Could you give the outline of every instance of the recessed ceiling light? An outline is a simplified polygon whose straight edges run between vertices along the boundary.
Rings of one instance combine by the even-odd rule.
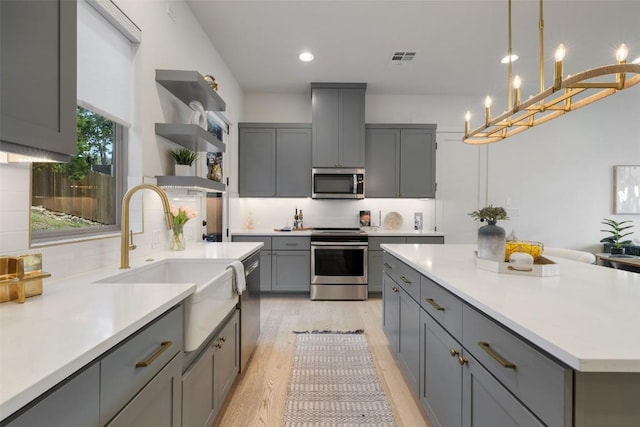
[[[501,59],[501,63],[506,64],[510,62],[514,62],[519,58],[517,54],[510,54],[512,55],[507,55]]]
[[[299,55],[299,59],[304,62],[309,62],[313,60],[314,58],[313,54],[312,54],[309,52],[303,52]]]

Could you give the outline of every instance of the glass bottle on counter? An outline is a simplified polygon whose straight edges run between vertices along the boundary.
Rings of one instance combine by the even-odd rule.
[[[304,228],[303,223],[303,213],[301,209],[298,216],[298,227],[299,229],[303,229]]]

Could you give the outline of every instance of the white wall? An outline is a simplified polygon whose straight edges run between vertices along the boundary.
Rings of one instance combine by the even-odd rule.
[[[161,1],[115,0],[116,4],[142,29],[142,41],[135,53],[137,72],[134,83],[136,102],[134,109],[134,125],[131,131],[129,157],[129,183],[152,182],[155,176],[173,173],[168,152],[174,145],[154,134],[154,123],[182,119],[189,110],[155,82],[155,70],[160,68],[193,70],[215,76],[219,83],[219,94],[227,103],[226,117],[235,124],[242,113],[243,95],[242,90],[214,47],[201,29],[188,6],[181,0]],[[42,252],[44,268],[57,279],[104,266],[115,266],[119,265],[120,247],[119,234],[104,239],[32,248],[29,241],[30,181],[30,169],[27,165],[0,164],[0,254],[20,254],[30,252]],[[144,233],[135,236],[137,248],[132,257],[144,255],[168,244],[169,233],[166,228],[159,198],[153,193],[144,191]],[[172,202],[180,206],[190,206],[204,214],[203,199],[180,192],[169,192]],[[188,222],[185,231],[187,242],[200,240],[202,229],[199,218]],[[238,135],[233,127],[227,141],[230,154],[225,173],[232,172]],[[161,241],[153,244],[154,231]],[[166,13],[169,5],[175,20]]]
[[[599,251],[602,236],[600,221],[604,218],[632,219],[636,223],[635,238],[640,238],[640,215],[612,215],[613,165],[640,165],[640,128],[637,121],[640,116],[640,94],[636,88],[615,95],[502,142],[480,147],[461,143],[464,112],[477,104],[481,106],[482,100],[468,97],[366,95],[366,123],[434,123],[438,124],[437,179],[438,185],[437,200],[433,207],[438,231],[445,231],[447,243],[474,243],[478,225],[467,214],[490,203],[505,207],[512,216],[512,220],[500,222],[510,232],[513,228],[520,239],[541,241],[549,246]],[[303,121],[310,116],[309,94],[284,95],[248,93],[245,98],[245,114],[241,121]]]

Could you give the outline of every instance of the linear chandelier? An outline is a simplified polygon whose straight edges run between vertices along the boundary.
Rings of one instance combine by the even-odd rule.
[[[555,53],[554,77],[552,86],[545,88],[544,81],[544,47],[543,0],[539,1],[539,38],[540,50],[539,65],[540,93],[522,102],[520,92],[521,78],[517,75],[513,77],[512,64],[513,60],[508,60],[508,110],[495,118],[491,116],[491,99],[488,95],[485,100],[485,122],[473,131],[470,127],[470,111],[465,114],[464,142],[468,144],[486,144],[500,141],[569,112],[573,111],[640,83],[640,64],[626,62],[628,49],[623,43],[616,52],[616,63],[591,69],[569,76],[563,77],[563,62],[565,54],[564,44],[559,45]],[[508,51],[506,59],[514,57],[511,44],[511,0],[508,0]]]

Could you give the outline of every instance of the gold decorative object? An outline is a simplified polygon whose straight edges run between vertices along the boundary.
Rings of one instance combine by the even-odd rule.
[[[216,79],[213,76],[209,75],[205,75],[204,78],[205,82],[215,91],[219,90],[218,89],[218,83]]]
[[[500,141],[569,112],[573,111],[640,83],[640,64],[634,63],[626,64],[628,52],[627,46],[623,43],[616,52],[616,63],[587,70],[564,78],[563,73],[563,62],[565,54],[564,44],[559,45],[555,53],[554,81],[552,86],[545,89],[544,82],[544,43],[543,0],[539,1],[539,69],[540,93],[522,102],[520,92],[521,77],[512,75],[512,60],[507,61],[508,65],[508,110],[495,118],[491,117],[490,109],[492,101],[490,97],[485,98],[485,119],[483,125],[471,131],[469,111],[465,116],[465,129],[463,141],[468,144],[486,144]],[[511,0],[508,0],[508,57],[512,57],[511,34]],[[594,81],[598,78],[605,78],[605,81]]]
[[[4,256],[0,257],[0,302],[5,302],[15,300],[19,303],[24,303],[26,298],[42,294],[43,290],[42,279],[50,277],[51,273],[42,272],[42,254],[37,253],[13,257]]]

